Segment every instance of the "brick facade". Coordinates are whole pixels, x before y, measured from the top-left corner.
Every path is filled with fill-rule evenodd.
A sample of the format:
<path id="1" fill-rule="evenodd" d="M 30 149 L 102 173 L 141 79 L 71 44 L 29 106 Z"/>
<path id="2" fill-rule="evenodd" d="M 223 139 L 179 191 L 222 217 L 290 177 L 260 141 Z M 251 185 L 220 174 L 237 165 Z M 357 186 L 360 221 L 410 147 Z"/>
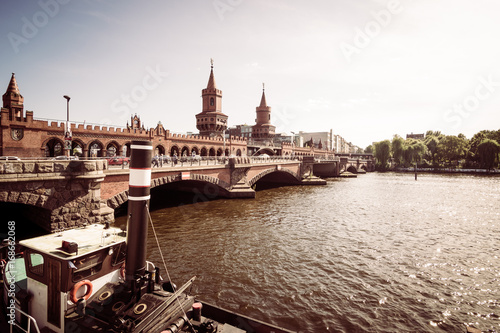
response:
<path id="1" fill-rule="evenodd" d="M 102 157 L 110 155 L 129 155 L 129 145 L 132 140 L 142 139 L 152 141 L 156 154 L 176 155 L 178 156 L 195 154 L 203 156 L 219 156 L 224 155 L 247 156 L 247 143 L 246 139 L 235 137 L 225 140 L 221 137 L 172 134 L 159 123 L 156 128 L 145 129 L 140 123 L 140 118 L 136 115 L 131 118 L 131 124 L 123 128 L 119 128 L 79 124 L 71 124 L 72 136 L 72 146 L 71 155 L 76 153 L 86 157 Z M 50 157 L 64 154 L 64 122 L 39 120 L 34 119 L 34 111 L 24 111 L 24 97 L 20 94 L 15 75 L 13 74 L 6 92 L 3 96 L 3 106 L 0 112 L 0 156 L 37 157 Z"/>

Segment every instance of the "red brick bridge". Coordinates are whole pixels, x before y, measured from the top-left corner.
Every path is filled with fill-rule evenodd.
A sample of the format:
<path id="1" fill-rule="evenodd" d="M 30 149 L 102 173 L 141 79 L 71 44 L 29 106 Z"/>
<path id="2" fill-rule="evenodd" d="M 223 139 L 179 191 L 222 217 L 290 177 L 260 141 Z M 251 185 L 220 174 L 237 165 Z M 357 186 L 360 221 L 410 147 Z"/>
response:
<path id="1" fill-rule="evenodd" d="M 0 203 L 4 209 L 13 210 L 21 217 L 34 222 L 49 232 L 95 223 L 100 223 L 114 220 L 114 209 L 127 201 L 128 181 L 128 169 L 110 169 L 105 159 L 68 161 L 64 160 L 36 160 L 4 161 L 0 162 Z M 228 159 L 201 160 L 189 163 L 180 163 L 174 166 L 170 165 L 152 169 L 152 188 L 167 185 L 182 190 L 197 190 L 209 197 L 248 198 L 256 197 L 253 186 L 259 182 L 273 183 L 283 185 L 311 185 L 326 184 L 324 180 L 314 177 L 313 172 L 315 162 L 313 157 L 264 159 L 245 157 L 237 157 Z"/>

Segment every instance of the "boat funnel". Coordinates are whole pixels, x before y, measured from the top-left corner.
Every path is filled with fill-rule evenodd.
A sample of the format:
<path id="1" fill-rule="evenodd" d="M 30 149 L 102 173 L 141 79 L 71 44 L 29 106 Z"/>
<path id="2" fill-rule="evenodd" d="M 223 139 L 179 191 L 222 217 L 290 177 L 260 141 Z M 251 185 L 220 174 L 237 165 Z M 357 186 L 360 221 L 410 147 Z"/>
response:
<path id="1" fill-rule="evenodd" d="M 125 280 L 129 286 L 133 286 L 133 281 L 144 275 L 146 267 L 146 247 L 149 212 L 148 202 L 150 198 L 151 172 L 152 148 L 152 143 L 148 141 L 132 141 L 131 145 L 129 187 L 128 206 L 127 243 L 125 274 Z"/>

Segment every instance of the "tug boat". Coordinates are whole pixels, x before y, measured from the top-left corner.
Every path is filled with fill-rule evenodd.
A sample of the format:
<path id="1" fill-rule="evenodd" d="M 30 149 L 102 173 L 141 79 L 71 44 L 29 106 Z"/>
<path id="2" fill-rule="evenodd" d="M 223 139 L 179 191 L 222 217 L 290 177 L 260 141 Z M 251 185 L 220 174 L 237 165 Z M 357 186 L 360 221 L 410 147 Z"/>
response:
<path id="1" fill-rule="evenodd" d="M 133 333 L 138 332 L 242 333 L 246 332 L 267 333 L 288 333 L 292 331 L 259 321 L 198 300 L 188 292 L 194 281 L 194 277 L 178 288 L 169 279 L 164 281 L 159 268 L 146 260 L 146 244 L 149 213 L 148 204 L 150 196 L 152 144 L 147 141 L 132 141 L 131 149 L 127 232 L 108 225 L 97 224 L 25 240 L 15 244 L 6 244 L 8 254 L 3 266 L 3 293 L 2 298 L 7 320 L 6 326 L 10 331 L 46 333 L 79 332 Z"/>

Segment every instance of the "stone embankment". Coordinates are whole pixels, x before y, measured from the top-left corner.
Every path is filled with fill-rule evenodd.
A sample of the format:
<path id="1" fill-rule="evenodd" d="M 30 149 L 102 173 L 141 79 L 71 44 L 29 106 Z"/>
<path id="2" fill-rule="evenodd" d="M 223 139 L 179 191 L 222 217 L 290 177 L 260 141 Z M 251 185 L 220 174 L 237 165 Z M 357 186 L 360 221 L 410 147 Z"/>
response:
<path id="1" fill-rule="evenodd" d="M 45 160 L 33 161 L 27 160 L 25 161 L 0 161 L 0 201 L 5 202 L 24 204 L 23 208 L 19 215 L 35 221 L 44 229 L 50 231 L 75 227 L 112 220 L 114 216 L 113 210 L 100 201 L 100 185 L 105 176 L 104 172 L 107 168 L 107 162 L 102 160 L 80 161 L 49 161 Z"/>

